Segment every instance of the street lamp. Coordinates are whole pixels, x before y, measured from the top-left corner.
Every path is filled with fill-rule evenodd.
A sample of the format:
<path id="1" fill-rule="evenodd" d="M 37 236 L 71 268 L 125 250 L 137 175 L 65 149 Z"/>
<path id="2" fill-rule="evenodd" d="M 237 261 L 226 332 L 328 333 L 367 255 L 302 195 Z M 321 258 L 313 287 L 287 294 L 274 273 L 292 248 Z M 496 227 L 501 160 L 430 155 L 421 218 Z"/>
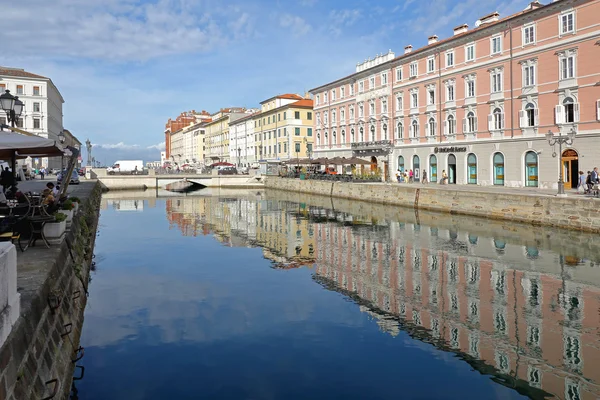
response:
<path id="1" fill-rule="evenodd" d="M 11 125 L 14 129 L 16 123 L 20 116 L 22 112 L 24 107 L 24 103 L 19 100 L 18 96 L 11 95 L 9 90 L 6 90 L 4 94 L 0 95 L 0 105 L 2 109 L 7 115 L 7 120 Z"/>
<path id="2" fill-rule="evenodd" d="M 241 157 L 241 148 L 238 147 L 237 151 L 238 153 L 238 167 L 242 166 L 241 165 L 240 159 Z"/>
<path id="3" fill-rule="evenodd" d="M 300 143 L 296 142 L 298 143 L 295 143 L 295 148 L 297 156 L 297 168 L 299 171 L 299 155 L 300 147 Z"/>
<path id="4" fill-rule="evenodd" d="M 65 142 L 66 138 L 63 131 L 61 131 L 58 135 L 59 142 L 60 142 L 62 146 Z M 64 154 L 65 153 L 61 154 L 61 171 L 62 171 L 64 163 Z"/>
<path id="5" fill-rule="evenodd" d="M 575 130 L 571 129 L 566 136 L 562 136 L 562 132 L 560 130 L 557 136 L 550 129 L 546 135 L 546 138 L 550 146 L 559 145 L 559 153 L 562 157 L 562 145 L 564 144 L 568 146 L 572 145 L 574 141 L 576 134 Z M 562 160 L 559 156 L 559 167 L 558 196 L 565 196 L 564 187 L 564 182 Z M 554 151 L 552 155 L 555 158 L 557 155 Z"/>

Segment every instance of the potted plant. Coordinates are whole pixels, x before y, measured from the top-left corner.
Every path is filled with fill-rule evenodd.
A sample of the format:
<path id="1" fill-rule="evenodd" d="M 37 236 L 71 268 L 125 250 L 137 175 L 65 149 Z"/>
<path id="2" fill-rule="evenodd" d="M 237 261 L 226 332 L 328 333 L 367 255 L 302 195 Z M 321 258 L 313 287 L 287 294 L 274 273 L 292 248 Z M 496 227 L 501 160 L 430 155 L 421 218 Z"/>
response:
<path id="1" fill-rule="evenodd" d="M 73 218 L 74 208 L 74 204 L 71 199 L 67 199 L 61 204 L 61 208 L 59 212 L 65 215 L 66 215 L 66 228 L 69 229 Z"/>
<path id="2" fill-rule="evenodd" d="M 306 172 L 306 168 L 304 167 L 302 167 L 300 171 L 300 180 L 305 180 Z"/>
<path id="3" fill-rule="evenodd" d="M 75 197 L 69 197 L 69 201 L 70 199 L 74 206 L 73 210 L 73 214 L 77 214 L 81 202 L 80 198 L 73 196 Z"/>
<path id="4" fill-rule="evenodd" d="M 54 244 L 60 244 L 64 237 L 66 229 L 66 223 L 67 217 L 63 212 L 58 211 L 53 214 L 54 218 L 54 222 L 48 222 L 45 224 L 43 229 L 44 235 L 49 243 Z"/>

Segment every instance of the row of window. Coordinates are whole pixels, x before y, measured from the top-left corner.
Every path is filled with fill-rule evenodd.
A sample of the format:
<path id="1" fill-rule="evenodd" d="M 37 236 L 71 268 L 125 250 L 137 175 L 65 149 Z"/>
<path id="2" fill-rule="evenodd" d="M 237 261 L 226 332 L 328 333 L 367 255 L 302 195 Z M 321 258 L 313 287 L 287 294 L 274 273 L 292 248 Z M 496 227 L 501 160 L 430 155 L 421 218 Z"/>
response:
<path id="1" fill-rule="evenodd" d="M 25 85 L 19 84 L 15 87 L 13 95 L 25 95 L 30 94 L 25 92 Z M 31 95 L 36 96 L 41 96 L 41 87 L 39 86 L 33 86 L 32 89 Z M 5 90 L 7 90 L 7 85 L 3 83 L 1 84 L 0 85 L 0 93 L 4 93 Z"/>
<path id="2" fill-rule="evenodd" d="M 262 118 L 262 126 L 273 123 L 281 121 L 282 117 L 281 113 L 277 113 L 277 120 L 275 115 Z M 294 111 L 294 119 L 301 119 L 301 111 Z M 254 127 L 256 128 L 261 126 L 261 119 L 254 120 Z M 312 120 L 312 112 L 308 111 L 306 115 L 306 120 Z M 287 112 L 283 111 L 283 120 L 285 121 L 287 118 Z"/>
<path id="3" fill-rule="evenodd" d="M 525 154 L 524 160 L 525 180 L 524 184 L 528 187 L 538 187 L 538 155 L 535 151 L 530 151 Z M 493 185 L 502 186 L 505 184 L 505 162 L 504 155 L 499 152 L 493 154 L 492 161 Z M 475 154 L 471 153 L 467 155 L 467 184 L 478 184 L 478 160 Z M 447 172 L 449 185 L 457 183 L 457 176 L 459 169 L 455 154 L 449 154 L 447 160 L 447 165 L 445 169 Z M 429 182 L 437 182 L 440 177 L 439 172 L 437 156 L 431 153 L 428 160 L 429 168 L 428 178 Z M 420 159 L 419 155 L 413 155 L 411 161 L 409 168 L 413 170 L 414 174 L 414 179 L 417 183 L 422 179 Z M 406 168 L 404 156 L 398 156 L 398 160 L 397 169 L 404 173 Z"/>
<path id="4" fill-rule="evenodd" d="M 575 123 L 579 122 L 579 104 L 574 102 L 573 98 L 568 97 L 563 100 L 563 105 L 557 105 L 555 109 L 555 124 L 561 124 Z M 519 128 L 529 128 L 539 126 L 539 109 L 532 103 L 527 103 L 523 110 L 519 111 Z M 497 106 L 488 117 L 488 131 L 499 131 L 505 128 L 505 116 L 502 108 Z M 474 111 L 468 111 L 463 121 L 462 128 L 462 133 L 474 133 L 478 132 L 478 122 L 477 117 Z M 452 136 L 457 134 L 456 120 L 455 116 L 451 114 L 446 117 L 443 133 L 448 136 Z M 435 117 L 430 117 L 427 122 L 425 136 L 432 137 L 438 135 L 438 126 Z M 415 117 L 410 124 L 410 138 L 420 138 L 420 122 Z M 402 121 L 398 121 L 396 125 L 396 139 L 404 139 L 404 125 Z M 385 123 L 382 128 L 383 133 L 382 140 L 388 140 L 388 128 Z M 359 127 L 360 138 L 360 142 L 364 142 L 364 127 Z M 351 143 L 355 143 L 355 130 L 351 128 L 350 135 Z M 375 127 L 371 124 L 371 141 L 375 141 Z M 346 143 L 346 136 L 345 130 L 341 130 L 341 143 Z M 333 144 L 338 144 L 335 130 L 332 132 Z M 600 118 L 600 101 L 597 101 L 598 118 Z M 320 134 L 317 134 L 317 143 L 321 145 L 321 139 Z M 327 132 L 325 132 L 325 144 L 329 144 Z"/>
<path id="5" fill-rule="evenodd" d="M 561 36 L 575 32 L 575 14 L 573 10 L 560 15 L 559 20 L 559 31 Z M 535 22 L 522 27 L 522 40 L 524 46 L 531 45 L 536 43 L 536 27 Z M 493 55 L 501 54 L 503 50 L 503 35 L 500 33 L 490 38 L 490 54 Z M 561 60 L 561 79 L 566 79 L 574 77 L 574 59 L 569 59 L 565 60 Z M 374 75 L 365 80 L 359 81 L 357 85 L 359 93 L 376 88 L 376 79 Z M 476 59 L 476 44 L 473 42 L 465 45 L 464 48 L 466 62 L 474 62 Z M 455 50 L 451 49 L 446 51 L 444 56 L 446 69 L 451 68 L 455 66 Z M 335 101 L 339 89 L 339 98 L 344 98 L 346 94 L 346 89 L 343 85 L 342 87 L 333 89 L 329 93 L 331 94 L 330 101 Z M 427 60 L 426 66 L 428 74 L 436 72 L 436 61 L 435 56 L 429 56 Z M 409 78 L 416 78 L 419 74 L 418 61 L 414 61 L 409 64 Z M 399 82 L 403 80 L 403 66 L 397 66 L 395 69 L 395 81 Z M 380 72 L 380 85 L 385 87 L 388 83 L 388 71 Z M 355 83 L 349 85 L 349 96 L 355 95 Z M 329 103 L 328 92 L 323 92 L 323 103 Z M 317 106 L 321 103 L 321 95 L 317 93 L 315 101 Z M 523 86 L 530 86 L 534 83 L 530 83 Z M 530 82 L 533 78 L 533 75 L 531 75 Z"/>
<path id="6" fill-rule="evenodd" d="M 560 62 L 561 79 L 570 79 L 575 77 L 575 55 L 561 57 Z M 500 68 L 490 71 L 490 85 L 492 94 L 497 93 L 502 94 L 504 90 L 504 84 L 503 70 Z M 529 62 L 523 64 L 523 88 L 532 87 L 536 85 L 536 65 Z M 474 100 L 477 96 L 476 89 L 476 77 L 474 75 L 464 77 L 465 87 L 465 100 L 470 99 Z M 445 102 L 456 102 L 456 91 L 454 81 L 447 81 L 445 85 Z M 436 106 L 436 84 L 430 84 L 427 88 L 426 106 Z M 414 110 L 419 108 L 419 88 L 414 88 L 409 90 L 410 94 L 410 108 Z M 396 112 L 400 112 L 404 110 L 403 103 L 403 95 L 398 93 L 395 98 L 395 108 Z M 388 114 L 388 101 L 386 97 L 382 97 L 380 100 L 382 114 Z M 372 116 L 376 115 L 376 99 L 369 101 L 369 115 Z M 357 103 L 358 111 L 358 118 L 365 118 L 365 113 L 364 102 Z M 355 118 L 354 105 L 348 106 L 350 121 Z M 331 110 L 331 124 L 337 123 L 337 114 L 336 110 Z M 340 121 L 346 121 L 345 107 L 341 107 L 339 111 L 340 113 Z M 328 111 L 323 111 L 323 124 L 329 124 Z M 321 114 L 317 112 L 317 124 L 321 125 Z"/>
<path id="7" fill-rule="evenodd" d="M 33 123 L 32 128 L 35 129 L 41 129 L 41 119 L 39 118 L 33 118 Z M 18 118 L 15 124 L 17 128 L 26 128 L 24 125 L 24 118 L 20 117 L 22 118 Z M 5 125 L 7 125 L 7 122 L 6 117 L 0 117 L 0 124 Z"/>
<path id="8" fill-rule="evenodd" d="M 279 154 L 287 154 L 288 151 L 287 142 L 283 142 L 276 145 L 262 146 L 257 146 L 255 151 L 256 155 L 263 156 L 263 148 L 265 152 L 264 156 L 272 156 L 276 157 Z M 295 142 L 293 151 L 297 154 L 301 152 L 301 142 Z M 306 153 L 312 153 L 312 143 L 306 143 Z"/>
<path id="9" fill-rule="evenodd" d="M 262 139 L 260 133 L 255 134 L 255 141 L 257 142 L 261 140 L 274 139 L 278 137 L 287 137 L 287 128 L 279 129 L 270 131 L 262 133 Z M 298 127 L 294 127 L 294 136 L 300 136 L 302 128 Z M 306 136 L 313 136 L 313 128 L 306 128 Z"/>

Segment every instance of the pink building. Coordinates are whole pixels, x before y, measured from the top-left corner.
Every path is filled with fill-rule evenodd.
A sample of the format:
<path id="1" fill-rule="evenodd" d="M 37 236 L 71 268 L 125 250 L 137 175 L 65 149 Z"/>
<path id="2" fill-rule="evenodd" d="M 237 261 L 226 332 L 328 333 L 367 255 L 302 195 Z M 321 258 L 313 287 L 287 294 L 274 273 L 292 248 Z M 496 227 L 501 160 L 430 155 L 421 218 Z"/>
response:
<path id="1" fill-rule="evenodd" d="M 391 178 L 396 170 L 415 170 L 415 179 L 421 179 L 424 171 L 430 182 L 439 181 L 443 169 L 449 174 L 449 183 L 522 187 L 557 188 L 559 164 L 563 166 L 566 188 L 576 187 L 578 170 L 587 171 L 600 164 L 600 24 L 600 0 L 558 0 L 546 5 L 534 2 L 527 5 L 524 11 L 505 18 L 494 12 L 479 19 L 471 31 L 466 24 L 457 26 L 452 37 L 441 40 L 435 35 L 429 37 L 427 46 L 414 50 L 408 44 L 403 55 L 397 57 L 391 51 L 358 65 L 355 73 L 311 90 L 315 100 L 315 157 L 357 156 L 369 159 Z M 550 147 L 545 135 L 550 131 L 566 136 L 570 131 L 575 133 L 574 144 Z"/>

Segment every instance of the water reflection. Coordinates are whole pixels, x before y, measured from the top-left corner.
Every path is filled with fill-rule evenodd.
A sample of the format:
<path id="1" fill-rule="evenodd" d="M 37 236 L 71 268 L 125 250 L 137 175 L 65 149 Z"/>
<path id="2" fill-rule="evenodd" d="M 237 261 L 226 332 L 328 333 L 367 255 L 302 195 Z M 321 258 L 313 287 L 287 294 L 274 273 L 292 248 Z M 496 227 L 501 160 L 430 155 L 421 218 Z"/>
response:
<path id="1" fill-rule="evenodd" d="M 347 201 L 277 192 L 222 192 L 211 195 L 164 200 L 169 228 L 187 237 L 212 237 L 226 247 L 259 248 L 274 269 L 306 267 L 313 271 L 312 279 L 326 289 L 340 293 L 358 304 L 360 311 L 372 318 L 384 334 L 395 338 L 403 333 L 458 357 L 474 369 L 493 378 L 496 382 L 533 398 L 552 396 L 569 399 L 591 399 L 600 397 L 600 278 L 598 245 L 594 236 L 536 227 L 429 213 Z M 168 301 L 157 297 L 163 284 L 160 278 L 137 275 L 130 272 L 116 279 L 134 293 L 142 285 L 146 294 L 135 301 L 123 301 L 116 292 L 106 300 L 108 313 L 126 305 L 131 308 L 122 314 L 129 316 L 157 301 L 150 325 L 160 325 L 159 321 L 177 316 L 190 323 L 183 338 L 173 332 L 161 342 L 188 340 L 219 340 L 237 334 L 265 331 L 269 327 L 253 325 L 253 315 L 268 314 L 259 300 L 249 298 L 233 313 L 223 313 L 222 307 L 232 295 L 211 282 L 183 282 L 169 293 Z M 113 337 L 98 334 L 96 345 L 139 334 L 134 325 L 123 322 L 122 331 L 112 330 Z M 303 306 L 293 301 L 288 317 L 294 315 L 297 321 L 309 321 L 315 309 L 308 301 Z M 116 210 L 129 209 L 128 200 L 104 199 Z M 289 286 L 278 289 L 279 296 L 285 299 Z M 241 285 L 243 278 L 228 277 Z M 222 318 L 231 323 L 215 323 Z"/>

